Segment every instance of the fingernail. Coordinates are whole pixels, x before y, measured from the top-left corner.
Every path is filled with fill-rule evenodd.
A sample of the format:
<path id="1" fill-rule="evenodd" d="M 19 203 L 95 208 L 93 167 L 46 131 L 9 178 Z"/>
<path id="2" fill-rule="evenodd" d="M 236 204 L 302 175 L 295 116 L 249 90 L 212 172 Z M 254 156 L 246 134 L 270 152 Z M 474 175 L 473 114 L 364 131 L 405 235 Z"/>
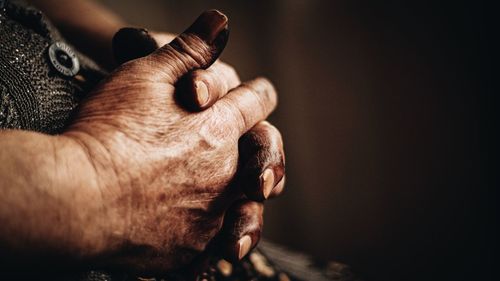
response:
<path id="1" fill-rule="evenodd" d="M 233 270 L 232 265 L 231 263 L 223 259 L 222 259 L 218 261 L 216 265 L 219 270 L 220 273 L 225 277 L 229 277 L 231 274 Z"/>
<path id="2" fill-rule="evenodd" d="M 200 81 L 196 81 L 195 84 L 196 97 L 198 105 L 201 107 L 203 107 L 209 100 L 209 93 L 208 88 L 204 82 Z"/>
<path id="3" fill-rule="evenodd" d="M 131 60 L 146 56 L 155 51 L 158 47 L 156 40 L 151 36 L 149 34 L 147 30 L 143 28 L 135 28 L 127 27 L 119 30 L 114 36 L 112 40 L 112 45 L 115 58 L 118 63 L 122 63 Z"/>
<path id="4" fill-rule="evenodd" d="M 238 250 L 238 259 L 241 260 L 250 250 L 252 242 L 251 237 L 248 235 L 244 235 L 238 242 L 238 246 L 237 244 Z"/>
<path id="5" fill-rule="evenodd" d="M 229 28 L 225 28 L 227 29 L 222 30 L 214 41 L 213 44 L 215 47 L 219 52 L 220 54 L 227 44 L 229 36 L 230 31 Z"/>
<path id="6" fill-rule="evenodd" d="M 228 26 L 228 19 L 225 15 L 220 12 L 216 10 L 210 10 L 201 14 L 196 20 L 186 31 L 186 32 L 195 34 L 211 45 L 221 32 L 227 30 Z"/>
<path id="7" fill-rule="evenodd" d="M 275 185 L 274 182 L 275 182 L 275 178 L 273 170 L 269 168 L 267 168 L 263 173 L 261 176 L 261 184 L 263 191 L 265 199 L 267 199 L 272 191 Z"/>

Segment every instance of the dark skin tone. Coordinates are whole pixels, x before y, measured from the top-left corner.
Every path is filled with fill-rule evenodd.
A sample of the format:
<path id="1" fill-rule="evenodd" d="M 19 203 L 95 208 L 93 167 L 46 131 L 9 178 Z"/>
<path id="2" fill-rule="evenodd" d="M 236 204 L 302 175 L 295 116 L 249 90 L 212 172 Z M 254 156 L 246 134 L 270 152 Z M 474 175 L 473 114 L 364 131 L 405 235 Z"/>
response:
<path id="1" fill-rule="evenodd" d="M 276 128 L 267 122 L 262 121 L 256 125 L 239 140 L 240 156 L 240 169 L 242 170 L 235 181 L 245 193 L 247 197 L 256 201 L 242 200 L 231 207 L 227 221 L 216 245 L 212 245 L 214 249 L 219 249 L 216 254 L 222 255 L 233 261 L 242 258 L 241 254 L 234 247 L 243 236 L 249 235 L 252 241 L 259 241 L 263 223 L 263 206 L 260 202 L 266 199 L 278 196 L 283 190 L 285 182 L 284 175 L 284 159 L 283 144 L 279 132 Z M 183 76 L 177 84 L 176 97 L 179 104 L 192 111 L 201 111 L 208 108 L 242 82 L 232 67 L 222 62 L 218 62 L 207 69 L 197 69 Z M 133 28 L 123 28 L 113 37 L 113 48 L 116 62 L 122 63 L 145 56 L 155 51 L 165 38 L 159 38 L 143 29 Z M 199 101 L 200 94 L 197 85 L 201 82 L 207 86 L 208 97 L 204 103 Z M 263 181 L 264 174 L 273 180 Z"/>
<path id="2" fill-rule="evenodd" d="M 239 176 L 238 183 L 247 193 L 247 197 L 256 201 L 243 200 L 234 205 L 228 213 L 231 214 L 216 244 L 212 249 L 219 255 L 223 256 L 230 260 L 241 259 L 245 251 L 241 252 L 238 243 L 245 235 L 250 236 L 252 241 L 259 241 L 263 223 L 263 205 L 257 202 L 277 196 L 283 191 L 285 181 L 284 176 L 284 156 L 282 140 L 276 128 L 266 122 L 261 122 L 244 135 L 240 141 L 240 161 L 243 171 Z M 181 105 L 192 111 L 200 111 L 208 108 L 234 88 L 238 86 L 241 82 L 234 68 L 220 61 L 217 62 L 207 69 L 196 69 L 183 76 L 177 84 L 176 98 Z M 171 41 L 173 37 L 169 34 L 153 33 L 144 29 L 132 28 L 123 28 L 113 37 L 113 49 L 115 60 L 119 64 L 145 56 Z M 264 174 L 268 177 L 273 177 L 271 181 L 267 180 L 267 186 L 262 179 Z M 274 172 L 265 171 L 266 167 L 270 167 Z M 200 93 L 200 83 L 203 87 L 202 90 L 207 92 Z M 279 180 L 274 182 L 274 176 Z M 204 96 L 203 102 L 200 96 Z"/>
<path id="3" fill-rule="evenodd" d="M 129 223 L 134 226 L 134 231 L 126 234 L 125 242 L 129 248 L 142 247 L 144 256 L 136 255 L 117 259 L 115 263 L 147 268 L 176 268 L 190 261 L 197 253 L 201 253 L 221 229 L 225 211 L 245 194 L 239 186 L 231 184 L 238 166 L 238 139 L 272 111 L 276 104 L 276 94 L 271 84 L 265 79 L 257 79 L 246 83 L 231 91 L 207 110 L 193 115 L 178 108 L 174 99 L 175 85 L 183 75 L 194 69 L 204 68 L 215 60 L 213 56 L 219 54 L 226 36 L 227 18 L 218 12 L 212 11 L 204 14 L 189 28 L 172 42 L 148 56 L 122 65 L 82 104 L 74 124 L 70 126 L 66 136 L 76 140 L 89 150 L 89 156 L 99 158 L 93 164 L 98 172 L 108 169 L 112 174 L 97 175 L 103 182 L 101 195 L 112 194 L 110 201 L 117 202 L 115 196 L 123 190 L 129 190 L 118 201 L 133 201 L 125 208 L 119 203 L 114 210 L 120 216 L 130 217 Z M 253 242 L 245 235 L 238 243 L 238 252 L 247 252 Z M 149 207 L 154 200 L 163 202 L 161 209 Z M 148 156 L 152 148 L 155 153 L 154 157 Z M 114 171 L 127 171 L 117 175 Z M 143 128 L 154 128 L 148 132 Z M 120 191 L 115 189 L 116 185 L 120 186 Z M 155 221 L 143 220 L 149 217 Z"/>
<path id="4" fill-rule="evenodd" d="M 256 79 L 234 89 L 240 83 L 237 75 L 227 67 L 208 68 L 222 50 L 219 35 L 227 24 L 227 19 L 215 11 L 204 15 L 202 27 L 193 27 L 171 44 L 163 47 L 152 54 L 119 67 L 83 104 L 74 124 L 62 135 L 54 138 L 32 133 L 2 132 L 2 146 L 29 154 L 31 149 L 41 144 L 54 148 L 56 158 L 46 166 L 56 165 L 58 173 L 33 173 L 30 164 L 18 159 L 12 170 L 0 171 L 14 176 L 2 178 L 2 186 L 12 186 L 16 173 L 29 173 L 33 181 L 16 184 L 30 187 L 46 181 L 48 186 L 74 186 L 62 194 L 52 195 L 80 208 L 76 210 L 53 210 L 47 206 L 24 206 L 26 213 L 33 212 L 32 223 L 22 230 L 14 229 L 7 218 L 2 243 L 9 242 L 14 250 L 30 249 L 30 244 L 18 245 L 5 235 L 24 233 L 29 242 L 36 243 L 42 237 L 49 251 L 66 252 L 71 256 L 90 261 L 100 262 L 99 257 L 112 255 L 117 258 L 105 260 L 108 266 L 124 266 L 135 271 L 161 272 L 182 267 L 207 249 L 217 249 L 230 259 L 239 259 L 259 241 L 262 222 L 262 204 L 257 202 L 278 195 L 284 187 L 282 142 L 278 131 L 267 122 L 261 122 L 276 105 L 275 91 L 265 79 Z M 68 221 L 75 222 L 62 229 L 47 229 L 37 224 L 36 214 L 40 212 L 62 216 L 61 212 L 69 214 Z M 206 111 L 190 114 L 177 105 L 184 95 L 193 102 L 191 109 Z M 208 103 L 196 103 L 200 94 L 196 81 L 203 81 L 207 87 Z M 184 86 L 185 92 L 175 87 L 183 77 L 194 87 Z M 5 208 L 20 205 L 18 196 L 9 204 L 7 192 Z M 122 247 L 138 247 L 131 257 Z M 16 156 L 3 152 L 2 160 L 9 161 Z M 47 161 L 41 154 L 34 157 L 46 165 Z M 78 166 L 78 172 L 74 174 L 69 166 Z M 198 159 L 189 164 L 179 159 Z M 73 175 L 69 184 L 65 174 Z M 173 152 L 182 158 L 172 157 Z M 160 209 L 148 206 L 165 206 Z M 85 232 L 78 225 L 85 225 Z M 154 223 L 143 219 L 152 218 Z M 185 142 L 179 146 L 178 139 Z M 89 209 L 84 214 L 80 209 Z"/>

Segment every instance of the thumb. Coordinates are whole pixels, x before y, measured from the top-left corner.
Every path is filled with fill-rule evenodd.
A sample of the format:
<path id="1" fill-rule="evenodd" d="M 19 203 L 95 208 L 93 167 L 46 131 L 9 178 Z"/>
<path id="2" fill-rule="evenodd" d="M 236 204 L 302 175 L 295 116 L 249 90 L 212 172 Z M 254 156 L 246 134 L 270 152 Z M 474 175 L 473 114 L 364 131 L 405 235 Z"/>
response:
<path id="1" fill-rule="evenodd" d="M 112 48 L 115 61 L 118 66 L 128 61 L 132 60 L 149 55 L 156 50 L 159 46 L 157 42 L 150 34 L 147 29 L 141 28 L 126 27 L 119 30 L 114 36 L 112 40 Z"/>
<path id="2" fill-rule="evenodd" d="M 229 33 L 228 24 L 228 18 L 223 14 L 216 10 L 210 10 L 201 14 L 192 25 L 168 44 L 158 49 L 144 59 L 148 60 L 149 64 L 154 72 L 158 74 L 158 79 L 173 85 L 184 75 L 190 71 L 197 69 L 205 69 L 215 62 L 223 50 L 227 42 Z"/>
<path id="3" fill-rule="evenodd" d="M 172 34 L 163 32 L 151 32 L 144 28 L 126 27 L 121 29 L 113 36 L 112 43 L 112 48 L 114 59 L 116 66 L 120 65 L 126 62 L 146 56 L 150 54 L 160 47 L 172 41 L 176 37 Z"/>

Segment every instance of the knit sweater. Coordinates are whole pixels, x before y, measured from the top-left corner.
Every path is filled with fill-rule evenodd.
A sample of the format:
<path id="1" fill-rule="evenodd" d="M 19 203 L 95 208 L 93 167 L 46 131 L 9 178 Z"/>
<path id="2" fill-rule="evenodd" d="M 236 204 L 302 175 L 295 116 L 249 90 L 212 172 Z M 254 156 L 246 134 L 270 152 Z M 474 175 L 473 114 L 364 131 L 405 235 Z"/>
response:
<path id="1" fill-rule="evenodd" d="M 0 129 L 20 129 L 52 134 L 60 133 L 70 121 L 72 114 L 80 102 L 88 93 L 106 74 L 97 64 L 79 52 L 64 40 L 47 18 L 39 11 L 21 2 L 0 0 Z M 278 280 L 282 281 L 293 280 L 356 280 L 346 266 L 339 263 L 324 263 L 320 268 L 315 266 L 312 260 L 303 255 L 291 252 L 268 242 L 262 242 L 258 249 L 239 262 L 232 264 L 215 257 L 211 258 L 209 268 L 199 276 L 199 280 Z M 40 273 L 27 271 L 23 273 L 27 279 L 74 280 L 88 281 L 95 280 L 183 280 L 174 274 L 158 278 L 144 279 L 118 272 L 95 271 L 77 272 L 71 273 L 48 269 L 49 272 Z M 16 279 L 24 277 L 16 274 Z"/>
<path id="2" fill-rule="evenodd" d="M 77 74 L 68 76 L 59 71 L 51 61 L 49 50 L 53 44 L 60 42 L 71 48 L 41 12 L 20 2 L 0 1 L 0 55 L 0 128 L 32 130 L 45 133 L 54 134 L 61 132 L 71 116 L 78 103 L 95 85 L 106 74 L 96 64 L 73 48 L 72 49 L 79 64 L 79 70 Z"/>

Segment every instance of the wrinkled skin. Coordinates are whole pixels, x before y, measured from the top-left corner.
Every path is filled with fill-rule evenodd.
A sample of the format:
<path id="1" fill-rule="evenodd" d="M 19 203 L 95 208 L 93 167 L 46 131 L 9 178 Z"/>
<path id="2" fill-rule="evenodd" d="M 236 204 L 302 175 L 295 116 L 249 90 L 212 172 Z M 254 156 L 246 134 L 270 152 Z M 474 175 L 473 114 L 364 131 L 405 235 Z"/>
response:
<path id="1" fill-rule="evenodd" d="M 202 252 L 222 228 L 225 211 L 243 197 L 243 189 L 233 182 L 238 166 L 238 138 L 269 115 L 276 105 L 277 99 L 275 90 L 267 80 L 260 78 L 244 83 L 231 91 L 203 112 L 191 113 L 178 106 L 174 97 L 178 80 L 189 71 L 211 64 L 218 52 L 217 37 L 225 28 L 228 18 L 211 10 L 200 17 L 209 17 L 213 23 L 208 30 L 195 24 L 172 42 L 146 57 L 129 62 L 117 68 L 91 95 L 81 106 L 74 121 L 64 136 L 78 144 L 86 153 L 95 171 L 95 185 L 100 195 L 99 203 L 106 211 L 106 233 L 96 252 L 98 256 L 108 255 L 107 264 L 132 266 L 135 270 L 162 271 L 175 269 L 190 262 L 197 255 Z M 278 184 L 282 177 L 274 176 L 272 186 Z M 260 126 L 270 126 L 267 122 Z"/>

